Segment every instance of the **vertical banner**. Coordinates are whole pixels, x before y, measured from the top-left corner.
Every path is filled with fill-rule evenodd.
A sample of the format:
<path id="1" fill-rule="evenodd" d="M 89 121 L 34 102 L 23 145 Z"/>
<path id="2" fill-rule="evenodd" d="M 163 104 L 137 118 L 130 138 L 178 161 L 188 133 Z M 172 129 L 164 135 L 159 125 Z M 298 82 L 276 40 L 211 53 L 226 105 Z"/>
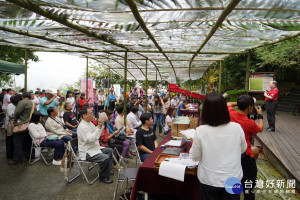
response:
<path id="1" fill-rule="evenodd" d="M 120 84 L 113 84 L 114 91 L 117 99 L 119 99 L 121 93 L 121 89 Z"/>
<path id="2" fill-rule="evenodd" d="M 93 104 L 93 81 L 92 79 L 88 79 L 88 102 L 89 104 Z M 82 93 L 86 93 L 86 78 L 83 78 L 81 84 L 81 91 Z M 87 98 L 87 93 L 86 96 Z"/>

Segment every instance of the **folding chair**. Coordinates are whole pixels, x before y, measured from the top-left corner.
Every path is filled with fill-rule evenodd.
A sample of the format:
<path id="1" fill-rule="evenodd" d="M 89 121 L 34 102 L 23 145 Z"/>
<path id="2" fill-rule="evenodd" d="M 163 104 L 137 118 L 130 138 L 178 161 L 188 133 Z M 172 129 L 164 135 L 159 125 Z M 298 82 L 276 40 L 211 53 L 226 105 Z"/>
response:
<path id="1" fill-rule="evenodd" d="M 136 152 L 137 150 L 136 159 L 136 168 L 127 168 L 125 164 L 124 167 L 126 168 L 122 169 L 118 168 L 118 173 L 116 183 L 117 181 L 114 193 L 113 200 L 116 200 L 117 193 L 119 184 L 119 182 L 125 182 L 126 180 L 126 191 L 128 188 L 129 181 L 135 181 L 136 175 L 138 171 L 139 168 L 137 166 L 138 160 L 140 164 L 142 164 L 138 151 L 136 144 L 135 143 Z M 123 163 L 124 165 L 124 162 Z"/>
<path id="2" fill-rule="evenodd" d="M 114 162 L 115 161 L 118 168 L 119 170 L 121 166 L 120 164 L 121 162 L 126 169 L 127 167 L 123 159 L 121 159 L 121 156 L 118 151 L 116 147 L 114 147 L 113 151 L 117 153 L 119 158 L 119 161 L 115 156 L 113 152 L 112 156 L 113 155 Z"/>
<path id="3" fill-rule="evenodd" d="M 35 142 L 35 138 L 32 135 L 30 131 L 29 130 L 29 134 L 32 140 L 31 151 L 30 150 L 29 164 L 31 165 L 35 163 L 40 160 L 40 158 L 41 156 L 45 163 L 45 164 L 49 166 L 50 165 L 52 164 L 52 160 L 51 162 L 47 162 L 47 161 L 42 153 L 43 148 L 48 150 L 48 157 L 49 157 L 53 154 L 51 150 L 51 147 L 42 147 L 38 144 Z M 40 154 L 40 157 L 38 158 L 33 159 L 33 162 L 32 159 L 32 154 L 33 148 L 36 152 L 37 150 Z"/>
<path id="4" fill-rule="evenodd" d="M 82 173 L 84 177 L 88 184 L 92 185 L 99 177 L 99 172 L 96 168 L 97 163 L 91 162 L 92 161 L 82 160 L 80 159 L 75 152 L 74 149 L 78 149 L 78 138 L 76 138 L 69 141 L 70 146 L 71 146 L 70 150 L 72 153 L 71 165 L 68 179 L 68 183 L 70 183 L 78 177 Z M 88 170 L 90 170 L 94 168 L 97 174 L 97 177 L 94 179 L 90 181 L 87 177 L 85 172 L 84 172 L 82 164 L 84 163 L 88 164 Z M 73 163 L 77 163 L 79 167 L 78 173 L 75 176 L 71 177 L 71 172 L 73 165 Z M 92 164 L 92 165 L 90 168 L 89 165 Z"/>

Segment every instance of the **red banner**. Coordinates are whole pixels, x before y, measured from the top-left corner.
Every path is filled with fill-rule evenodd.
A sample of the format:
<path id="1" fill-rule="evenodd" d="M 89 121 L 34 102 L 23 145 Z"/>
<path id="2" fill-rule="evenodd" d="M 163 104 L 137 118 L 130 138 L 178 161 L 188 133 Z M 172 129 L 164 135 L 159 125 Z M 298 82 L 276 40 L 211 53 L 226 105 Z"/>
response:
<path id="1" fill-rule="evenodd" d="M 202 100 L 204 100 L 205 96 L 194 92 L 188 91 L 190 90 L 181 89 L 178 85 L 174 84 L 169 84 L 168 91 L 173 92 L 180 93 L 190 97 Z"/>

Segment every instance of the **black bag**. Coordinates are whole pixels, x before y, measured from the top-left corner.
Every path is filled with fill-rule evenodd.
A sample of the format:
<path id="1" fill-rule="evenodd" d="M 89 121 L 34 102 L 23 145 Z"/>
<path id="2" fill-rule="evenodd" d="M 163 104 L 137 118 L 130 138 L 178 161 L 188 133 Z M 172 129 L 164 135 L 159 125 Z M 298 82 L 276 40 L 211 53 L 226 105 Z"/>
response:
<path id="1" fill-rule="evenodd" d="M 126 138 L 126 136 L 124 135 L 119 135 L 117 138 L 122 141 L 124 141 Z"/>

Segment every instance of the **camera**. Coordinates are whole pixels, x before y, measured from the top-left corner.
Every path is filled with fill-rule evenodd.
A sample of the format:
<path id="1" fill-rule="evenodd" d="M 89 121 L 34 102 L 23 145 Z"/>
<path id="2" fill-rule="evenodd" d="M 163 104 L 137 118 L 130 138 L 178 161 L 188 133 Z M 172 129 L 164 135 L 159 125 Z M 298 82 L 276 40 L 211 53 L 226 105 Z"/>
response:
<path id="1" fill-rule="evenodd" d="M 251 113 L 247 115 L 248 117 L 248 119 L 257 120 L 258 119 L 258 115 L 257 110 L 255 106 L 254 105 Z M 257 106 L 258 108 L 261 106 Z"/>

